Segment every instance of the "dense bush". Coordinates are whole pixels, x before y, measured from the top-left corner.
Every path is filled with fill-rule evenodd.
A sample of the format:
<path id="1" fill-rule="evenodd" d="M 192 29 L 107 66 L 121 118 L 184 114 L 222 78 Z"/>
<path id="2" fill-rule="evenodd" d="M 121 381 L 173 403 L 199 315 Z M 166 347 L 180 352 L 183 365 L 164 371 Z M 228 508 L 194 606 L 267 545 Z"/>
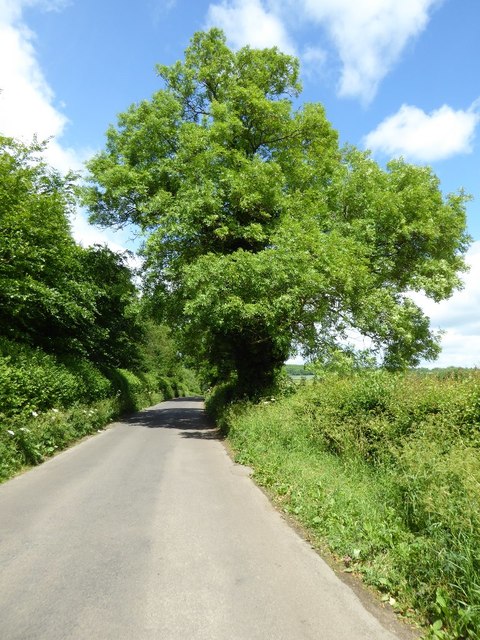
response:
<path id="1" fill-rule="evenodd" d="M 39 349 L 0 338 L 0 481 L 7 478 L 26 465 L 37 464 L 56 451 L 62 449 L 81 437 L 94 432 L 122 413 L 134 411 L 162 400 L 198 391 L 196 381 L 188 371 L 176 379 L 157 373 L 162 363 L 158 363 L 156 372 L 133 372 L 125 369 L 105 368 L 101 370 L 90 361 L 72 356 L 56 357 Z"/>
<path id="2" fill-rule="evenodd" d="M 366 581 L 383 591 L 399 610 L 408 614 L 412 607 L 430 626 L 430 635 L 439 638 L 479 638 L 480 631 L 480 372 L 472 371 L 460 375 L 444 376 L 410 374 L 397 376 L 379 370 L 350 376 L 326 375 L 318 383 L 303 387 L 293 397 L 263 400 L 260 404 L 232 407 L 227 412 L 231 441 L 241 460 L 253 466 L 260 482 L 271 489 L 286 511 L 292 513 L 321 541 L 326 541 L 345 565 L 345 570 L 360 572 Z"/>
<path id="3" fill-rule="evenodd" d="M 77 359 L 60 359 L 41 350 L 0 338 L 0 413 L 8 417 L 24 412 L 44 410 L 54 407 L 69 407 L 76 403 L 89 403 L 105 398 L 113 393 L 112 383 L 89 361 Z"/>

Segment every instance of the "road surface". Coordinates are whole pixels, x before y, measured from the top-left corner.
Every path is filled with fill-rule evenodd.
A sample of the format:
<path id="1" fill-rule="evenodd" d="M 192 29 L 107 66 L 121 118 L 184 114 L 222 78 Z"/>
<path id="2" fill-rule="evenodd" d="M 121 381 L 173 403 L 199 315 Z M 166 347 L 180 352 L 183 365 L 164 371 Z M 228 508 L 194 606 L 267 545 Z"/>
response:
<path id="1" fill-rule="evenodd" d="M 0 487 L 0 640 L 308 640 L 393 640 L 404 635 L 400 630 L 391 631 L 363 606 L 358 598 L 281 518 L 241 466 L 233 463 L 204 417 L 200 400 L 178 399 L 147 409 L 87 440 Z"/>

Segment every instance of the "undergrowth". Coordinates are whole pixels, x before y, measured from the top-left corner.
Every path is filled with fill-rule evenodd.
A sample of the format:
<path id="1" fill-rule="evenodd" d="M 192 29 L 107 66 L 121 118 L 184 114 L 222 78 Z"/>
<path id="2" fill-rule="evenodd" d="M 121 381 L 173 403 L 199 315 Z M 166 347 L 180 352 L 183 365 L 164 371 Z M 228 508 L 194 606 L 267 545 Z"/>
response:
<path id="1" fill-rule="evenodd" d="M 58 358 L 41 350 L 0 339 L 0 482 L 6 480 L 25 467 L 37 464 L 81 438 L 103 428 L 116 417 L 176 396 L 183 396 L 195 389 L 187 389 L 184 382 L 151 373 L 134 372 L 123 369 L 105 368 L 101 370 L 89 361 L 76 358 Z"/>
<path id="2" fill-rule="evenodd" d="M 267 398 L 257 404 L 225 405 L 223 412 L 216 408 L 229 432 L 229 438 L 239 461 L 254 467 L 257 481 L 269 489 L 285 511 L 293 515 L 321 545 L 326 543 L 348 571 L 361 574 L 365 582 L 376 587 L 398 612 L 424 623 L 428 637 L 455 640 L 480 637 L 480 373 L 475 371 L 456 377 L 419 376 L 415 374 L 393 375 L 379 370 L 348 376 L 327 375 L 315 384 L 301 388 L 291 397 Z"/>

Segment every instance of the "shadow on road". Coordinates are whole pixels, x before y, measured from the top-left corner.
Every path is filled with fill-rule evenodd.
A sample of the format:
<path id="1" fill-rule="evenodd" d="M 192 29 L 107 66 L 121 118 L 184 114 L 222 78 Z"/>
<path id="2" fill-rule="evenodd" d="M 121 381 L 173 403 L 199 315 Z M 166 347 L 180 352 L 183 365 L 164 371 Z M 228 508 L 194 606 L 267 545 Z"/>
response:
<path id="1" fill-rule="evenodd" d="M 175 429 L 180 431 L 180 436 L 184 438 L 193 439 L 211 440 L 222 439 L 218 429 L 214 427 L 203 409 L 197 405 L 204 399 L 200 397 L 190 397 L 188 398 L 179 398 L 169 401 L 169 406 L 147 409 L 132 415 L 124 420 L 124 423 L 134 426 L 138 426 L 153 429 Z M 172 407 L 171 404 L 178 404 L 178 407 Z"/>
<path id="2" fill-rule="evenodd" d="M 219 440 L 223 439 L 223 438 L 218 428 L 211 428 L 201 431 L 184 431 L 180 434 L 183 438 L 190 439 L 213 440 Z"/>

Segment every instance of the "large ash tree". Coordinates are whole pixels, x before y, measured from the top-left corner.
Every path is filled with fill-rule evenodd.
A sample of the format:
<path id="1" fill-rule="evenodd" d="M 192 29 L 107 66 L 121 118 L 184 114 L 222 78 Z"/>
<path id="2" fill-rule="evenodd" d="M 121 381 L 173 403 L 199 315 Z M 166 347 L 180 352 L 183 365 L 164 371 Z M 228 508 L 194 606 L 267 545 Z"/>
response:
<path id="1" fill-rule="evenodd" d="M 185 352 L 191 355 L 210 382 L 234 376 L 239 393 L 253 394 L 271 385 L 281 365 L 294 350 L 323 357 L 340 345 L 352 329 L 368 337 L 388 368 L 398 368 L 438 355 L 438 344 L 422 311 L 408 298 L 408 292 L 421 290 L 436 301 L 447 298 L 458 285 L 468 238 L 465 231 L 465 196 L 461 193 L 444 197 L 432 170 L 396 160 L 383 169 L 366 154 L 354 148 L 342 149 L 320 103 L 294 108 L 293 99 L 299 96 L 298 60 L 275 49 L 230 51 L 220 30 L 214 29 L 195 34 L 182 62 L 157 68 L 165 87 L 119 116 L 117 125 L 108 130 L 106 148 L 89 163 L 90 183 L 85 196 L 94 221 L 102 225 L 138 224 L 148 235 L 145 245 L 147 287 L 157 307 L 177 329 Z"/>

